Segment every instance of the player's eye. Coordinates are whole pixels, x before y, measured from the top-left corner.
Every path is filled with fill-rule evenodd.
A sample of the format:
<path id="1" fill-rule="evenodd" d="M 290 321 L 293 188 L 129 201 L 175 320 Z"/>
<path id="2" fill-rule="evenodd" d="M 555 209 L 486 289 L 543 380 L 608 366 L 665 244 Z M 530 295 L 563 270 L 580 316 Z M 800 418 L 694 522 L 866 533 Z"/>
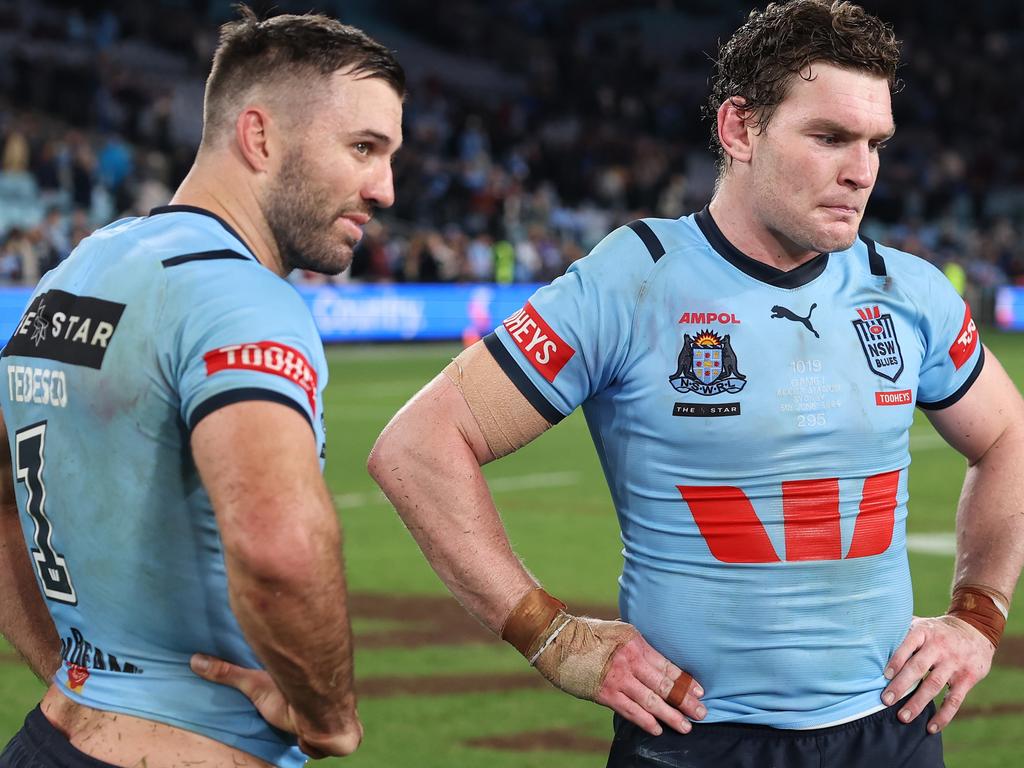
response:
<path id="1" fill-rule="evenodd" d="M 838 144 L 839 140 L 837 136 L 833 134 L 822 134 L 814 136 L 821 144 L 828 146 L 833 146 Z"/>
<path id="2" fill-rule="evenodd" d="M 879 152 L 883 150 L 887 146 L 888 142 L 886 141 L 879 141 L 877 142 L 871 142 L 870 145 L 874 151 Z"/>
<path id="3" fill-rule="evenodd" d="M 364 155 L 368 155 L 372 149 L 372 145 L 367 142 L 360 142 L 356 144 L 355 143 L 354 147 L 357 153 Z"/>

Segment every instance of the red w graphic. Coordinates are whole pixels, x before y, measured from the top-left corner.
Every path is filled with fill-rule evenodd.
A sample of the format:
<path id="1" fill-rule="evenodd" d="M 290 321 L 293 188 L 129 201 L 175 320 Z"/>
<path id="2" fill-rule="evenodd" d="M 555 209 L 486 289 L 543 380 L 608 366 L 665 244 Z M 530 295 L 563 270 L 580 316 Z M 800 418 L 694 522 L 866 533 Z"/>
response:
<path id="1" fill-rule="evenodd" d="M 781 561 L 765 529 L 744 492 L 734 486 L 677 486 L 713 556 L 720 561 L 732 563 L 764 563 Z M 828 479 L 782 482 L 786 561 L 842 560 L 839 503 L 839 479 Z M 852 541 L 845 560 L 882 554 L 890 546 L 893 534 L 899 475 L 897 470 L 869 477 L 865 481 Z"/>
<path id="2" fill-rule="evenodd" d="M 856 310 L 861 319 L 865 321 L 868 321 L 872 319 L 876 319 L 880 317 L 880 310 L 878 306 L 863 309 L 859 308 Z"/>

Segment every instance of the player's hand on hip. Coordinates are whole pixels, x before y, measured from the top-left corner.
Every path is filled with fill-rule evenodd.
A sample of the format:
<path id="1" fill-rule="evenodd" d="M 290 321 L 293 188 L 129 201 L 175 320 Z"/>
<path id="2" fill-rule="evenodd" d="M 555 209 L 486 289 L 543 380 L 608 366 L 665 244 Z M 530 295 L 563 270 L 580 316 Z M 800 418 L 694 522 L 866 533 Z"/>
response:
<path id="1" fill-rule="evenodd" d="M 540 672 L 557 687 L 579 698 L 593 701 L 608 707 L 653 735 L 661 735 L 660 720 L 681 733 L 690 732 L 689 718 L 701 719 L 707 712 L 698 699 L 704 692 L 696 682 L 647 643 L 634 626 L 623 622 L 573 616 L 561 611 L 551 624 L 549 630 L 537 640 L 530 659 Z"/>
<path id="2" fill-rule="evenodd" d="M 670 661 L 650 645 L 635 628 L 627 624 L 632 634 L 629 640 L 617 648 L 608 659 L 595 701 L 608 707 L 653 735 L 660 735 L 662 731 L 658 719 L 684 735 L 692 729 L 690 719 L 701 720 L 706 714 L 706 709 L 699 699 L 705 692 L 692 677 Z M 608 624 L 623 624 L 620 622 L 604 622 Z"/>
<path id="3" fill-rule="evenodd" d="M 190 659 L 190 667 L 196 675 L 208 681 L 236 688 L 250 699 L 261 716 L 271 725 L 281 730 L 297 735 L 300 749 L 310 758 L 318 759 L 330 756 L 347 756 L 356 750 L 363 738 L 363 729 L 357 713 L 353 710 L 351 717 L 346 718 L 342 730 L 331 733 L 316 733 L 307 728 L 300 727 L 299 718 L 271 677 L 265 670 L 241 667 L 221 659 L 195 653 Z"/>
<path id="4" fill-rule="evenodd" d="M 914 617 L 908 634 L 889 661 L 885 674 L 891 681 L 882 694 L 882 702 L 890 706 L 904 696 L 919 682 L 917 690 L 898 712 L 900 722 L 912 722 L 936 695 L 948 684 L 949 689 L 938 712 L 928 724 L 929 733 L 937 733 L 953 719 L 971 688 L 988 674 L 995 649 L 993 645 L 983 634 L 966 622 L 952 615 L 933 618 Z"/>

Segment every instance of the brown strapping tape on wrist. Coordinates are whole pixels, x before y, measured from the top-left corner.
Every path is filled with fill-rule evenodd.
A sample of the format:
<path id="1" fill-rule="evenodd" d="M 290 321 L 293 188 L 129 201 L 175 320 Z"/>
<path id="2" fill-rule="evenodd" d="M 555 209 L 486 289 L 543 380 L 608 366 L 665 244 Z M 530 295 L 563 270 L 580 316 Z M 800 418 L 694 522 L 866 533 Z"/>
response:
<path id="1" fill-rule="evenodd" d="M 523 597 L 506 619 L 501 630 L 501 638 L 512 645 L 525 657 L 529 658 L 529 651 L 537 639 L 549 626 L 559 612 L 566 609 L 565 604 L 550 595 L 544 590 L 538 587 Z"/>
<path id="2" fill-rule="evenodd" d="M 997 648 L 1005 627 L 1006 619 L 995 600 L 1002 600 L 1004 605 L 1008 605 L 1008 601 L 1002 593 L 980 585 L 964 585 L 955 586 L 948 614 L 964 621 L 977 629 Z"/>

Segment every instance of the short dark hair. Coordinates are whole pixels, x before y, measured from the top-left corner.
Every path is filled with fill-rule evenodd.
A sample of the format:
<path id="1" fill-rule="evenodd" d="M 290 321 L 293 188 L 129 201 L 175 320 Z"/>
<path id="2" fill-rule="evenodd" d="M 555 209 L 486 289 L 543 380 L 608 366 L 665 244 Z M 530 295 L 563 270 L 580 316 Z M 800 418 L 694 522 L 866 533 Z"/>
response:
<path id="1" fill-rule="evenodd" d="M 725 154 L 718 140 L 716 112 L 726 100 L 737 99 L 751 115 L 751 125 L 759 131 L 765 130 L 776 108 L 786 97 L 794 76 L 813 77 L 802 73 L 814 62 L 823 62 L 851 70 L 869 73 L 886 79 L 893 94 L 902 87 L 895 74 L 899 63 L 900 45 L 891 26 L 851 2 L 822 0 L 793 0 L 785 3 L 770 3 L 763 12 L 752 11 L 746 21 L 719 50 L 711 78 L 711 93 L 704 112 L 711 121 L 712 149 L 718 153 L 720 170 L 724 170 Z"/>
<path id="2" fill-rule="evenodd" d="M 356 28 L 319 14 L 292 15 L 287 14 L 261 20 L 244 4 L 235 5 L 241 19 L 223 25 L 205 90 L 203 143 L 207 143 L 234 123 L 235 96 L 246 93 L 253 85 L 281 83 L 288 94 L 288 86 L 302 93 L 301 79 L 313 76 L 327 77 L 344 68 L 357 76 L 383 79 L 403 100 L 405 95 L 405 73 L 392 51 Z"/>

